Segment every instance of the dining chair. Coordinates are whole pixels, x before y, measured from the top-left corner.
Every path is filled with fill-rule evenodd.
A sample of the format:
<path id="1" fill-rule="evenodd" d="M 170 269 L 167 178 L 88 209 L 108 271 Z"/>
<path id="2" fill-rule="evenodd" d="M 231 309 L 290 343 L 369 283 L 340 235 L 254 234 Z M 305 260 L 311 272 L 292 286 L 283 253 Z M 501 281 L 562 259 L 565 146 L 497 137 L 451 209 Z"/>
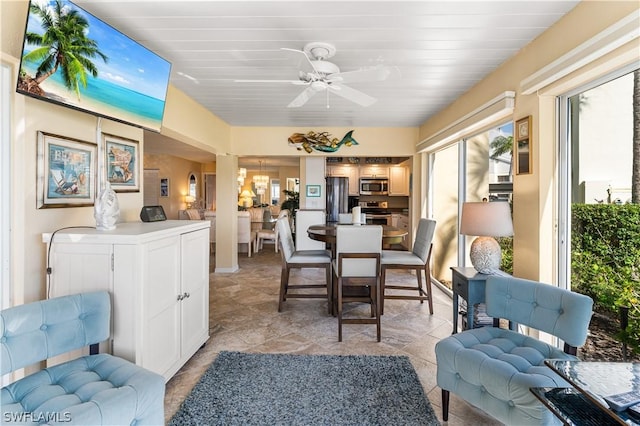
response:
<path id="1" fill-rule="evenodd" d="M 338 223 L 341 224 L 351 224 L 353 219 L 353 215 L 350 213 L 339 213 L 338 218 Z"/>
<path id="2" fill-rule="evenodd" d="M 276 229 L 279 235 L 280 250 L 282 266 L 279 299 L 278 308 L 278 312 L 281 312 L 283 304 L 288 298 L 323 298 L 327 300 L 329 314 L 332 312 L 331 258 L 331 253 L 327 250 L 296 250 L 288 217 L 285 216 L 278 219 L 276 223 Z M 291 269 L 303 269 L 306 268 L 325 268 L 325 283 L 321 284 L 290 284 L 289 281 Z M 322 290 L 319 292 L 309 292 L 308 289 Z M 301 293 L 296 290 L 303 290 Z"/>
<path id="3" fill-rule="evenodd" d="M 376 225 L 355 226 L 351 225 L 336 225 L 336 258 L 333 262 L 333 267 L 336 279 L 336 291 L 338 326 L 338 341 L 342 342 L 342 324 L 376 324 L 377 342 L 381 341 L 380 307 L 381 296 L 380 275 L 380 263 L 382 248 L 382 226 Z M 350 302 L 363 302 L 371 304 L 371 318 L 365 318 L 361 316 L 353 315 L 346 318 L 343 315 L 343 305 Z"/>
<path id="4" fill-rule="evenodd" d="M 199 210 L 195 209 L 188 209 L 184 212 L 186 213 L 189 220 L 202 220 Z"/>
<path id="5" fill-rule="evenodd" d="M 420 300 L 421 303 L 428 299 L 429 311 L 433 315 L 433 308 L 431 278 L 430 263 L 432 244 L 436 224 L 435 220 L 422 218 L 419 222 L 415 240 L 411 251 L 405 250 L 383 250 L 381 258 L 381 291 L 382 295 L 381 306 L 381 311 L 384 315 L 384 299 L 391 299 Z M 386 285 L 386 270 L 393 269 L 415 270 L 417 278 L 417 286 L 395 285 Z M 387 289 L 400 290 L 404 292 L 400 294 L 387 294 Z M 423 288 L 422 273 L 424 272 L 426 283 L 426 293 Z M 417 294 L 407 294 L 406 291 L 417 291 Z"/>
<path id="6" fill-rule="evenodd" d="M 269 241 L 273 241 L 275 247 L 275 251 L 277 254 L 279 243 L 278 245 L 279 234 L 278 230 L 275 226 L 273 229 L 262 229 L 257 232 L 256 243 L 254 248 L 254 252 L 257 252 L 263 248 L 263 243 L 265 240 Z M 288 221 L 289 215 L 289 211 L 286 209 L 284 209 L 279 212 L 277 219 L 285 217 Z"/>
<path id="7" fill-rule="evenodd" d="M 295 217 L 295 245 L 298 250 L 322 250 L 326 248 L 326 244 L 324 242 L 313 240 L 308 236 L 307 229 L 312 225 L 324 224 L 326 221 L 326 212 L 323 210 L 297 210 Z"/>

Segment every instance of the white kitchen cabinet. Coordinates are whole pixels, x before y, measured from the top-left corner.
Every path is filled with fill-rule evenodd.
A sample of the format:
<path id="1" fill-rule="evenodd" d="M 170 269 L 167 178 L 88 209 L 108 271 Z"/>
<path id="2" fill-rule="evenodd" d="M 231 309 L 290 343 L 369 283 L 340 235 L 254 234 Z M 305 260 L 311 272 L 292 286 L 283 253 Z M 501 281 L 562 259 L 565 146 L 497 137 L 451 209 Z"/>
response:
<path id="1" fill-rule="evenodd" d="M 360 178 L 364 177 L 369 178 L 389 178 L 389 166 L 385 165 L 366 165 L 364 166 L 360 166 L 359 173 Z"/>
<path id="2" fill-rule="evenodd" d="M 359 170 L 358 166 L 346 165 L 327 165 L 327 176 L 334 177 L 348 177 L 349 181 L 349 196 L 359 196 Z"/>
<path id="3" fill-rule="evenodd" d="M 209 338 L 209 221 L 171 221 L 144 223 L 139 222 L 121 223 L 113 231 L 100 231 L 93 229 L 65 229 L 55 233 L 51 242 L 51 234 L 44 234 L 42 239 L 50 245 L 50 259 L 49 298 L 85 291 L 108 290 L 112 296 L 112 353 L 162 375 L 168 381 Z"/>
<path id="4" fill-rule="evenodd" d="M 389 169 L 389 196 L 410 196 L 409 179 L 409 168 L 404 166 L 390 166 Z"/>

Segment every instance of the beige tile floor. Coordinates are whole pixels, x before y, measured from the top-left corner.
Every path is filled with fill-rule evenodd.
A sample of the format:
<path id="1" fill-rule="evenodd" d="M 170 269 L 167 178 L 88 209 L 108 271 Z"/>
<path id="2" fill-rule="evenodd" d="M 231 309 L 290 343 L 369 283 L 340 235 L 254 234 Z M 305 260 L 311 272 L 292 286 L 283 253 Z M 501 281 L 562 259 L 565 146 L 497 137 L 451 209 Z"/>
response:
<path id="1" fill-rule="evenodd" d="M 437 341 L 452 333 L 452 305 L 449 297 L 434 286 L 434 315 L 429 315 L 428 304 L 405 300 L 386 300 L 382 323 L 382 341 L 376 342 L 375 325 L 343 325 L 343 343 L 337 342 L 337 319 L 327 314 L 326 302 L 320 299 L 293 299 L 286 301 L 282 313 L 277 312 L 280 270 L 280 255 L 274 252 L 273 245 L 265 244 L 264 249 L 249 258 L 244 254 L 239 254 L 239 271 L 231 274 L 210 273 L 210 339 L 167 384 L 165 400 L 165 418 L 170 419 L 209 365 L 220 351 L 241 351 L 257 353 L 357 354 L 404 355 L 409 357 L 418 374 L 425 392 L 441 422 L 442 420 L 440 390 L 436 384 L 436 362 L 434 348 Z M 453 395 L 450 402 L 449 425 L 500 425 L 496 421 Z M 292 271 L 290 282 L 320 282 L 324 279 L 323 270 Z M 416 283 L 416 276 L 405 271 L 389 271 L 387 281 Z M 368 309 L 364 304 L 352 309 Z"/>

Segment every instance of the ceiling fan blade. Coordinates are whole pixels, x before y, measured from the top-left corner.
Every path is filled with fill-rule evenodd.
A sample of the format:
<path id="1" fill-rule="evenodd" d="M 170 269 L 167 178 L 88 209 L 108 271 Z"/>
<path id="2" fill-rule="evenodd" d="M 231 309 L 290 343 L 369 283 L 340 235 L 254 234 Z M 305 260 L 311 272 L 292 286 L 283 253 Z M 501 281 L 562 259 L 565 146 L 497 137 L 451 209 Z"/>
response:
<path id="1" fill-rule="evenodd" d="M 309 72 L 311 72 L 319 76 L 319 74 L 313 63 L 306 53 L 304 51 L 296 49 L 286 48 L 281 48 L 281 50 L 287 51 L 294 52 L 298 54 L 301 54 L 305 59 L 304 63 Z"/>
<path id="2" fill-rule="evenodd" d="M 287 107 L 290 108 L 294 108 L 303 106 L 311 97 L 318 92 L 311 86 L 309 86 L 298 95 Z"/>
<path id="3" fill-rule="evenodd" d="M 344 85 L 334 83 L 327 86 L 328 90 L 337 95 L 353 102 L 362 106 L 366 107 L 371 105 L 378 100 L 360 91 Z"/>
<path id="4" fill-rule="evenodd" d="M 296 85 L 305 85 L 309 83 L 304 81 L 298 80 L 261 80 L 241 79 L 235 79 L 237 80 L 232 80 L 236 83 L 286 83 Z"/>
<path id="5" fill-rule="evenodd" d="M 360 70 L 350 71 L 339 73 L 329 75 L 329 81 L 334 81 L 344 83 L 369 82 L 386 80 L 390 78 L 400 78 L 400 71 L 398 67 L 394 66 L 389 66 L 377 65 L 377 66 Z"/>

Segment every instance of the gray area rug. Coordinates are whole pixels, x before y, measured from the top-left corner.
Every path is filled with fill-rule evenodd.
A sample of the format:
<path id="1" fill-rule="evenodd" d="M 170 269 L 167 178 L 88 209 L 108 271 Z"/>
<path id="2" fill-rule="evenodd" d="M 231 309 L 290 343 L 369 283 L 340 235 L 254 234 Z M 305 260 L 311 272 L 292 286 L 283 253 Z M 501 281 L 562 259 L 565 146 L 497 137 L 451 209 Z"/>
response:
<path id="1" fill-rule="evenodd" d="M 168 424 L 171 425 L 436 425 L 440 424 L 427 399 L 414 369 L 407 356 L 356 356 L 257 354 L 234 352 L 221 352 L 205 373 Z"/>

